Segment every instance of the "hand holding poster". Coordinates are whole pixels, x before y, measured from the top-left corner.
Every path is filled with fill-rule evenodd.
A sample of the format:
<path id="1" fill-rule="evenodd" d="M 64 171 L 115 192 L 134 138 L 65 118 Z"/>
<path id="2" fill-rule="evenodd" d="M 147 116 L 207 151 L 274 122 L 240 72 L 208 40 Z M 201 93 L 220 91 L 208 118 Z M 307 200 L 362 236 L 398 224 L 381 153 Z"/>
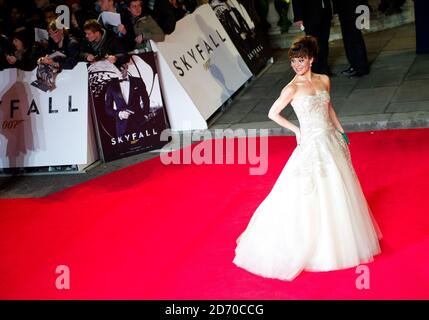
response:
<path id="1" fill-rule="evenodd" d="M 104 25 L 119 26 L 121 23 L 121 18 L 120 14 L 106 11 L 105 11 L 101 13 L 101 18 L 103 22 Z"/>

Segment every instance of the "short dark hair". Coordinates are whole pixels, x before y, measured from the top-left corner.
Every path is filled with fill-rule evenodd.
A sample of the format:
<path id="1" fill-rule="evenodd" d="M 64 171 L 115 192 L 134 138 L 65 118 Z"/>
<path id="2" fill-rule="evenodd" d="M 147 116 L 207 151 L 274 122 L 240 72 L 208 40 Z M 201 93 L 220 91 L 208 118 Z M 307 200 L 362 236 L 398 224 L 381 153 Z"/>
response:
<path id="1" fill-rule="evenodd" d="M 137 1 L 141 3 L 142 5 L 142 0 L 126 0 L 125 3 L 127 8 L 129 8 L 132 2 L 136 2 Z"/>
<path id="2" fill-rule="evenodd" d="M 90 30 L 93 32 L 98 32 L 103 33 L 103 28 L 101 24 L 96 20 L 94 19 L 89 19 L 91 20 L 87 20 L 84 25 L 83 28 L 84 31 L 89 30 Z"/>
<path id="3" fill-rule="evenodd" d="M 25 27 L 18 27 L 14 32 L 12 39 L 16 39 L 15 38 L 19 40 L 23 43 L 23 46 L 27 49 L 32 47 L 34 43 L 34 33 L 30 32 L 30 30 Z"/>
<path id="4" fill-rule="evenodd" d="M 306 57 L 311 58 L 316 58 L 318 54 L 319 49 L 316 38 L 315 38 L 311 36 L 301 36 L 294 41 L 288 52 L 288 55 L 289 59 Z"/>

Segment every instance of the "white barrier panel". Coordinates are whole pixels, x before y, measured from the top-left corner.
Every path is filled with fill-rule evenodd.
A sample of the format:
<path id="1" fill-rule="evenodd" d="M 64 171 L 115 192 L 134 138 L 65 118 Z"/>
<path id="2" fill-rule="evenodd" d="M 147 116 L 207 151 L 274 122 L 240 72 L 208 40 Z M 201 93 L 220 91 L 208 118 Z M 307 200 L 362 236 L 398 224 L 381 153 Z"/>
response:
<path id="1" fill-rule="evenodd" d="M 266 65 L 272 54 L 268 40 L 259 26 L 255 25 L 244 6 L 241 4 L 242 0 L 210 0 L 209 3 L 211 6 L 217 17 L 245 62 L 254 75 L 258 74 Z"/>
<path id="2" fill-rule="evenodd" d="M 56 77 L 56 88 L 51 92 L 43 92 L 30 84 L 36 79 L 36 69 L 32 72 L 27 72 L 15 69 L 8 69 L 0 72 L 0 168 L 55 166 L 64 165 L 79 165 L 88 163 L 88 126 L 92 129 L 88 115 L 88 76 L 86 63 L 80 63 L 72 70 L 64 70 Z"/>
<path id="3" fill-rule="evenodd" d="M 217 18 L 210 6 L 206 4 L 199 7 L 191 15 L 187 15 L 176 24 L 176 30 L 165 38 L 165 42 L 152 43 L 159 56 L 159 67 L 161 71 L 161 82 L 170 122 L 173 130 L 203 129 L 207 128 L 206 120 L 250 78 L 252 74 Z"/>

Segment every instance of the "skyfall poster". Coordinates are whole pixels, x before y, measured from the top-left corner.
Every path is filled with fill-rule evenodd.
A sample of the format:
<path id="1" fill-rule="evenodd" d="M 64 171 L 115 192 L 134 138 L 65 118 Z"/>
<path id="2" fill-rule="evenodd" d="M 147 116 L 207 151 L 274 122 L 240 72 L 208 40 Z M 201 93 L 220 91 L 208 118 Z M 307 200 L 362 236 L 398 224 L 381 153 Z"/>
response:
<path id="1" fill-rule="evenodd" d="M 160 141 L 162 131 L 168 128 L 168 123 L 162 97 L 157 69 L 153 52 L 130 56 L 129 62 L 119 67 L 107 61 L 99 61 L 88 66 L 90 91 L 92 98 L 99 142 L 102 150 L 102 158 L 107 162 L 144 152 L 161 148 L 169 141 Z"/>

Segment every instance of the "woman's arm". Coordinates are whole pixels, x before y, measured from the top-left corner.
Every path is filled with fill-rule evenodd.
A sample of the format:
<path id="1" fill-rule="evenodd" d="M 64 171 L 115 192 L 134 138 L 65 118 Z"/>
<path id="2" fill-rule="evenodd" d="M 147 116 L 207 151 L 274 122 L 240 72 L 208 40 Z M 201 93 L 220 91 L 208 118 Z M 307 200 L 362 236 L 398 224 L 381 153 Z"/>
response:
<path id="1" fill-rule="evenodd" d="M 297 137 L 297 141 L 299 144 L 300 134 L 300 128 L 295 125 L 291 122 L 280 115 L 281 111 L 291 102 L 295 94 L 296 90 L 295 85 L 287 85 L 282 91 L 279 97 L 273 104 L 269 111 L 268 116 L 269 118 L 277 123 L 281 126 L 294 132 Z"/>

